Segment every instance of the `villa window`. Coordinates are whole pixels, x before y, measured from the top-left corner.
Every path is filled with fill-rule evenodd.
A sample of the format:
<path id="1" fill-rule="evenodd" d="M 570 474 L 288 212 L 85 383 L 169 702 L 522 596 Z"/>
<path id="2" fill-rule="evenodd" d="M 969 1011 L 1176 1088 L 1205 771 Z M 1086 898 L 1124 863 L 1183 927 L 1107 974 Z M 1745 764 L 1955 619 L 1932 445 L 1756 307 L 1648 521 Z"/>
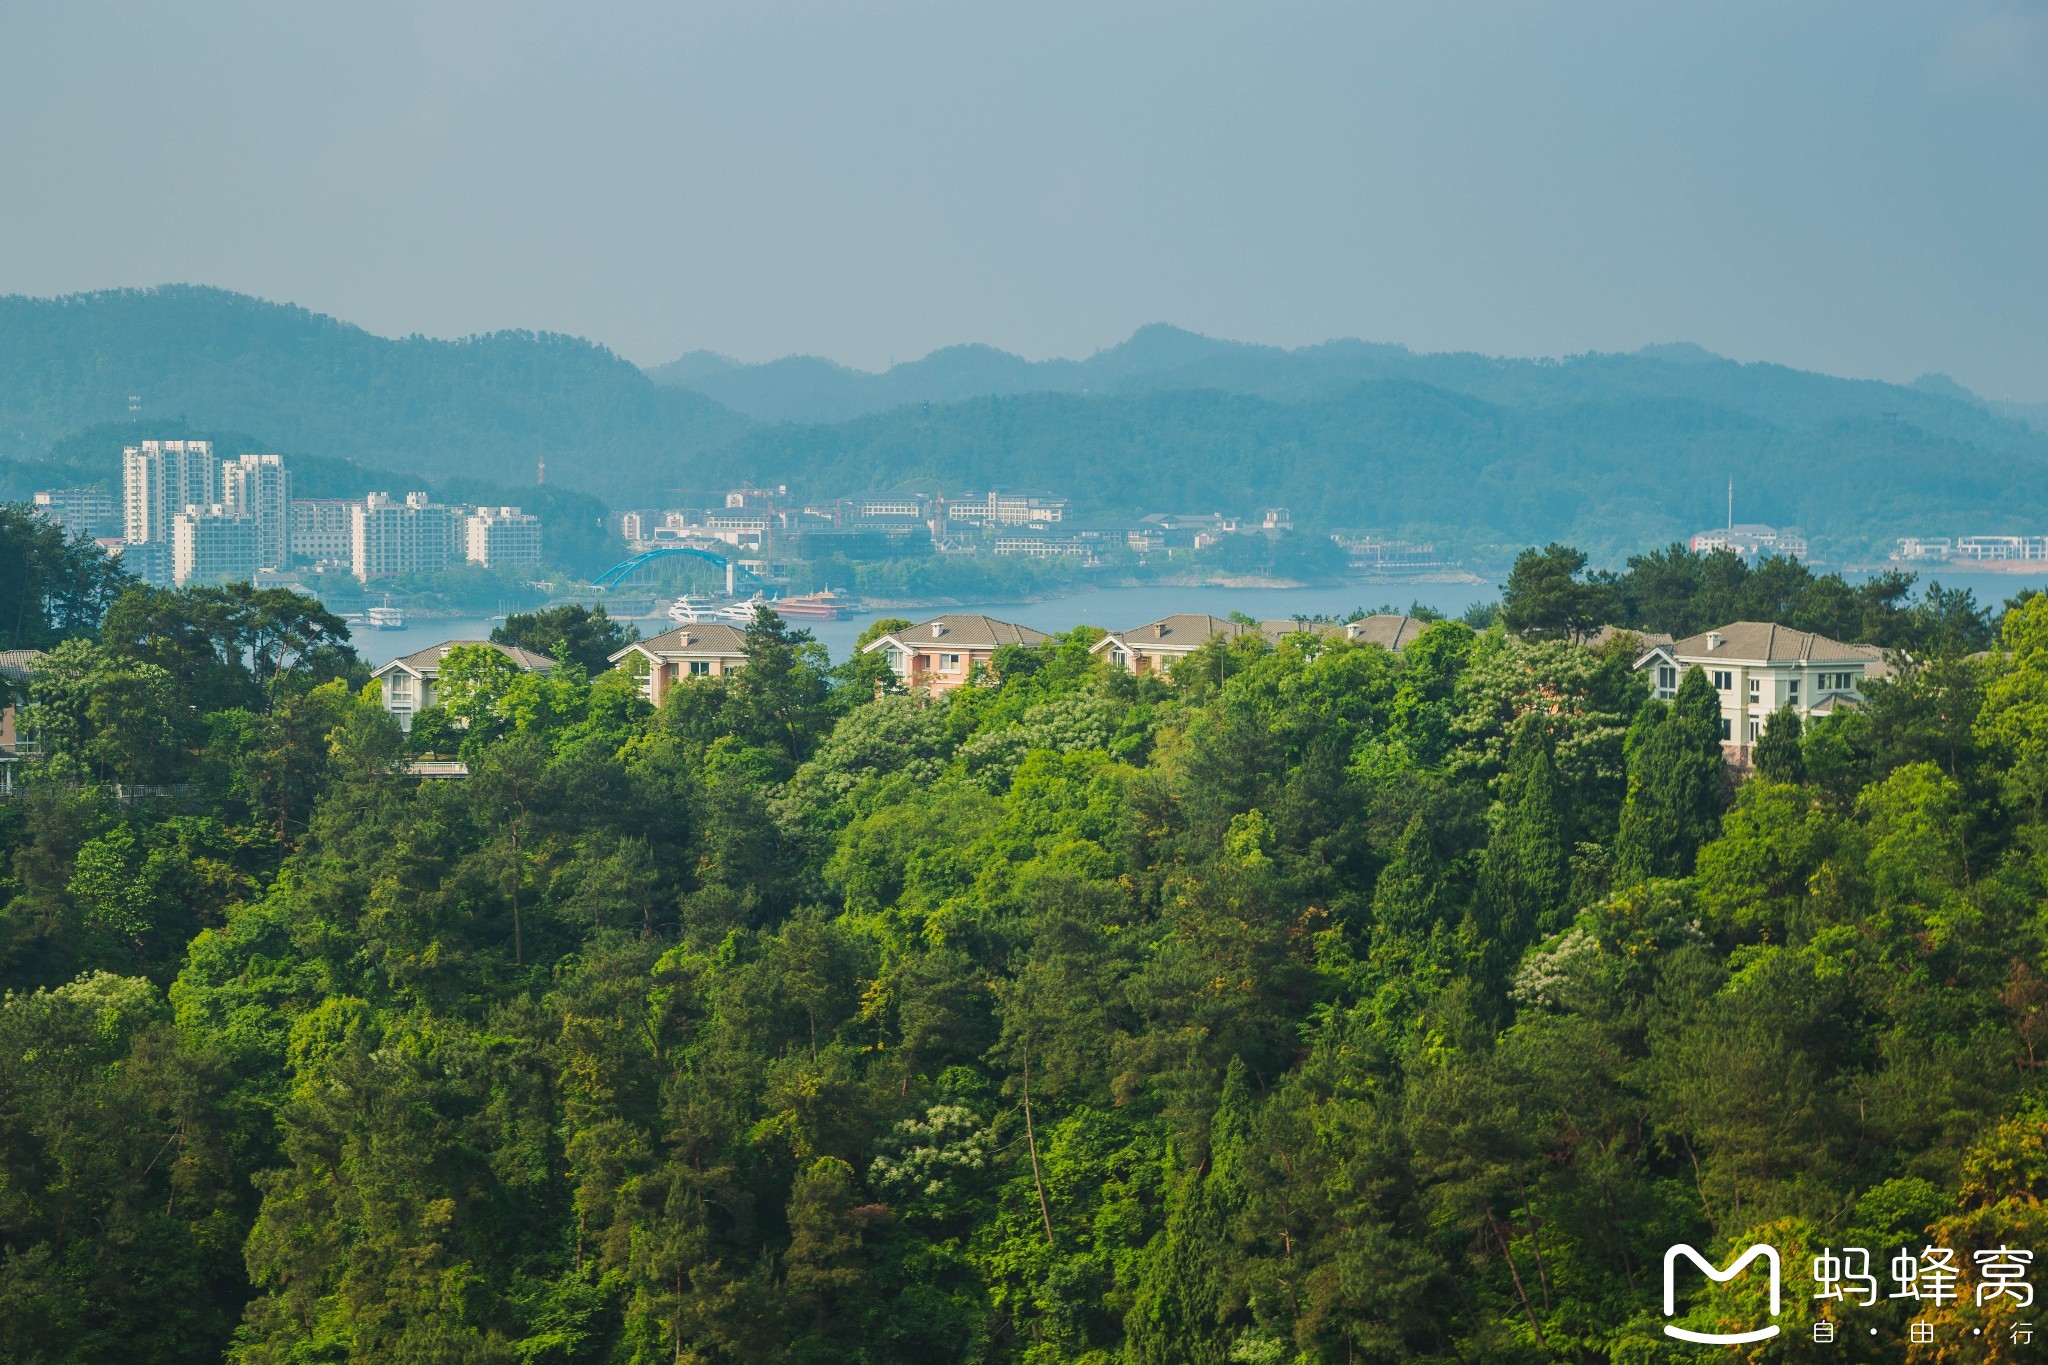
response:
<path id="1" fill-rule="evenodd" d="M 1800 696 L 1800 681 L 1795 678 L 1788 683 L 1788 701 L 1795 704 L 1799 702 Z"/>
<path id="2" fill-rule="evenodd" d="M 957 653 L 943 653 L 939 656 L 939 669 L 943 672 L 958 672 L 961 668 L 962 655 Z"/>
<path id="3" fill-rule="evenodd" d="M 1711 683 L 1718 691 L 1727 691 L 1733 688 L 1733 675 L 1731 671 L 1715 670 L 1711 674 Z"/>
<path id="4" fill-rule="evenodd" d="M 1753 677 L 1749 679 L 1749 695 L 1752 702 L 1760 700 L 1762 692 L 1760 679 Z"/>
<path id="5" fill-rule="evenodd" d="M 1732 737 L 1732 723 L 1730 719 L 1724 716 L 1720 721 L 1720 737 L 1723 742 L 1729 742 Z"/>
<path id="6" fill-rule="evenodd" d="M 712 669 L 711 662 L 707 660 L 687 660 L 688 675 L 692 677 L 699 677 L 710 676 Z"/>
<path id="7" fill-rule="evenodd" d="M 1748 723 L 1748 737 L 1753 742 L 1759 738 L 1762 723 L 1752 718 Z"/>
<path id="8" fill-rule="evenodd" d="M 1658 667 L 1657 674 L 1657 681 L 1659 690 L 1665 692 L 1674 692 L 1678 684 L 1678 672 L 1675 666 L 1667 666 Z"/>

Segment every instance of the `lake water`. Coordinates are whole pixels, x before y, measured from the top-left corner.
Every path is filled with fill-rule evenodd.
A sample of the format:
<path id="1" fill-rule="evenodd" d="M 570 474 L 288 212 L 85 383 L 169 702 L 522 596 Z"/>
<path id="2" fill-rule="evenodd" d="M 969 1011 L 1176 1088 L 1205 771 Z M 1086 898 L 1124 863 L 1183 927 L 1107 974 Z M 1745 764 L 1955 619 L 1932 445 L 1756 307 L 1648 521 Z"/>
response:
<path id="1" fill-rule="evenodd" d="M 848 658 L 861 631 L 884 616 L 922 620 L 946 612 L 984 614 L 1052 633 L 1084 624 L 1122 630 L 1180 612 L 1226 616 L 1236 610 L 1263 620 L 1323 615 L 1337 617 L 1391 603 L 1402 610 L 1414 601 L 1454 617 L 1475 603 L 1498 600 L 1498 586 L 1487 583 L 1407 583 L 1351 582 L 1330 586 L 1278 589 L 1160 586 L 1102 588 L 1036 602 L 995 602 L 940 608 L 906 609 L 850 614 L 835 622 L 798 622 L 825 645 L 835 661 Z M 401 631 L 357 631 L 353 640 L 360 654 L 374 665 L 449 639 L 484 639 L 503 617 L 421 619 Z M 2048 575 L 1938 573 L 1921 575 L 1952 589 L 1971 588 L 1980 603 L 1996 605 L 2027 587 L 2048 590 Z M 634 621 L 645 637 L 669 628 L 671 623 L 662 618 Z M 1868 575 L 1854 572 L 1845 576 L 1857 582 Z"/>
<path id="2" fill-rule="evenodd" d="M 1049 632 L 1062 631 L 1083 623 L 1121 630 L 1179 612 L 1226 616 L 1237 610 L 1262 619 L 1287 619 L 1299 615 L 1343 615 L 1393 602 L 1401 610 L 1416 601 L 1453 616 L 1475 603 L 1499 596 L 1492 584 L 1355 584 L 1279 589 L 1152 586 L 1098 589 L 1036 602 L 992 602 L 949 607 L 851 613 L 836 621 L 796 621 L 827 647 L 835 662 L 849 656 L 860 633 L 875 620 L 892 617 L 922 620 L 943 613 L 984 614 Z M 357 630 L 352 637 L 358 652 L 374 665 L 452 639 L 484 639 L 504 618 L 465 617 L 461 618 L 416 618 L 402 631 Z M 633 621 L 646 637 L 671 627 L 665 618 Z"/>

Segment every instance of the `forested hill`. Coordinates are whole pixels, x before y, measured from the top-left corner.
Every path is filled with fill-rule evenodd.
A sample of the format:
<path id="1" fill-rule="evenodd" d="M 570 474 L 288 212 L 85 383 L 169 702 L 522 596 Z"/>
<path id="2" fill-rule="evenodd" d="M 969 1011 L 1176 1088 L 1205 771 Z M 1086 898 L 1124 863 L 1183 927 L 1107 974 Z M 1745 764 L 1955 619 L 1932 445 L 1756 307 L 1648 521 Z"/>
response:
<path id="1" fill-rule="evenodd" d="M 1820 720 L 1773 714 L 1742 778 L 1723 762 L 1717 689 L 1696 666 L 1663 703 L 1630 665 L 1640 641 L 1542 638 L 1547 605 L 1614 585 L 1574 580 L 1572 551 L 1531 552 L 1504 607 L 1526 630 L 1434 622 L 1400 652 L 1316 635 L 1214 637 L 1164 675 L 1113 668 L 1089 628 L 1000 652 L 977 686 L 906 695 L 877 653 L 838 665 L 764 609 L 746 630 L 742 668 L 675 684 L 654 710 L 630 671 L 585 672 L 624 642 L 608 618 L 574 608 L 507 620 L 501 634 L 562 661 L 544 675 L 477 644 L 442 658 L 435 699 L 402 734 L 326 608 L 284 590 L 133 587 L 107 559 L 17 507 L 0 506 L 1 644 L 44 647 L 21 720 L 40 745 L 0 800 L 0 1353 L 7 1365 L 296 1365 L 337 1361 L 469 1365 L 1633 1365 L 1717 1361 L 2027 1361 L 2048 1217 L 2048 597 L 2032 596 L 1990 624 L 1964 602 L 1842 587 L 1800 595 L 1902 628 L 1892 676 Z M 1660 1285 L 1660 1256 L 1682 1243 L 1722 1266 L 1758 1243 L 1782 1258 L 1783 1313 L 1766 1316 L 1760 1275 Z M 1732 565 L 1666 562 L 1611 603 L 1709 609 Z M 1764 1321 L 1784 1334 L 1755 1354 L 1680 1352 L 1665 1331 L 1726 1332 Z M 467 778 L 421 780 L 410 762 L 458 756 Z M 1856 1294 L 1851 1247 L 1897 1291 Z M 1744 600 L 1758 603 L 1797 575 L 1775 560 Z M 1811 1354 L 1817 1321 L 1854 1346 Z M 1672 599 L 1682 569 L 1708 596 Z"/>
<path id="2" fill-rule="evenodd" d="M 455 477 L 529 488 L 544 458 L 550 484 L 594 493 L 612 506 L 651 505 L 743 480 L 787 483 L 807 500 L 919 482 L 953 491 L 995 485 L 1056 488 L 1088 518 L 1286 505 L 1309 530 L 1356 529 L 1435 539 L 1477 563 L 1560 537 L 1609 562 L 1721 521 L 1731 479 L 1739 518 L 1800 527 L 1833 559 L 1860 557 L 1901 534 L 2036 531 L 2032 510 L 2048 502 L 2048 436 L 1935 376 L 1904 387 L 1731 362 L 1684 345 L 1553 363 L 1417 353 L 1349 340 L 1291 351 L 1216 341 L 1159 326 L 1084 361 L 1028 362 L 985 347 L 952 348 L 876 377 L 805 359 L 748 367 L 699 353 L 648 375 L 594 343 L 550 334 L 504 333 L 458 341 L 382 338 L 307 311 L 210 289 L 177 287 L 46 299 L 0 298 L 0 460 L 41 461 L 72 434 L 122 421 L 241 433 L 294 457 L 340 459 L 438 486 Z M 42 487 L 36 467 L 13 480 Z"/>
<path id="3" fill-rule="evenodd" d="M 1617 394 L 1600 401 L 1515 406 L 1406 381 L 1375 381 L 1295 404 L 1213 390 L 1115 395 L 1031 394 L 900 409 L 832 425 L 760 427 L 738 439 L 722 457 L 735 467 L 767 471 L 812 495 L 849 493 L 911 479 L 956 488 L 1008 483 L 1066 490 L 1087 516 L 1113 516 L 1139 509 L 1212 510 L 1287 505 L 1304 524 L 1433 537 L 1481 558 L 1556 535 L 1610 560 L 1721 522 L 1729 480 L 1737 484 L 1741 517 L 1803 527 L 1829 556 L 1866 553 L 1898 535 L 1958 528 L 2018 531 L 2048 496 L 2048 439 L 2015 426 L 1984 445 L 1883 416 L 1775 422 L 1689 397 Z"/>
<path id="4" fill-rule="evenodd" d="M 559 335 L 506 332 L 454 341 L 381 338 L 332 318 L 215 289 L 179 286 L 53 298 L 0 297 L 0 456 L 35 457 L 67 433 L 130 416 L 130 396 L 140 398 L 139 416 L 254 432 L 274 448 L 435 477 L 457 475 L 531 484 L 539 460 L 549 461 L 549 479 L 596 490 L 723 442 L 746 423 L 697 393 L 656 386 L 636 367 L 591 342 Z"/>

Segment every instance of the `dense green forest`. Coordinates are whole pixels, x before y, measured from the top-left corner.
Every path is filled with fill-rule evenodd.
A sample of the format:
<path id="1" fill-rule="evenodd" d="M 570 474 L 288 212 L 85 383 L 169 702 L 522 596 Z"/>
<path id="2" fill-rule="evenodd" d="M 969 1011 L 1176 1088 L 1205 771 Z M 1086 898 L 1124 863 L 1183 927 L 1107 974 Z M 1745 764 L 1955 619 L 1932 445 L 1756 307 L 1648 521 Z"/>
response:
<path id="1" fill-rule="evenodd" d="M 261 434 L 270 447 L 440 484 L 463 478 L 527 488 L 544 458 L 550 484 L 591 493 L 613 507 L 680 504 L 743 481 L 789 484 L 799 499 L 822 500 L 910 483 L 948 489 L 1044 486 L 1070 495 L 1084 519 L 1286 505 L 1310 531 L 1355 530 L 1435 539 L 1481 562 L 1559 534 L 1608 561 L 1720 522 L 1731 477 L 1741 519 L 1802 527 L 1834 559 L 1865 555 L 1898 535 L 2031 531 L 2025 509 L 2048 497 L 2048 435 L 1936 379 L 1907 387 L 1738 363 L 1679 346 L 1553 362 L 1412 353 L 1401 347 L 1341 341 L 1292 351 L 1220 342 L 1157 326 L 1084 361 L 1027 362 L 984 347 L 956 347 L 873 376 L 802 358 L 753 367 L 696 355 L 648 375 L 594 344 L 557 336 L 507 333 L 455 342 L 381 339 L 328 318 L 215 290 L 172 288 L 0 302 L 0 459 L 29 463 L 81 428 L 129 419 L 128 398 L 140 397 L 140 420 Z"/>
<path id="2" fill-rule="evenodd" d="M 1566 548 L 1534 552 L 1503 604 L 1523 633 L 1440 621 L 1399 655 L 1309 635 L 1208 644 L 1165 679 L 1106 671 L 1086 629 L 999 656 L 995 675 L 937 700 L 891 692 L 875 658 L 841 666 L 766 612 L 750 628 L 743 672 L 678 687 L 652 712 L 626 672 L 586 672 L 622 635 L 576 609 L 507 622 L 507 638 L 562 650 L 558 672 L 525 676 L 478 646 L 448 657 L 436 729 L 467 761 L 466 781 L 419 780 L 333 616 L 288 592 L 138 589 L 107 569 L 81 597 L 71 548 L 17 509 L 0 518 L 15 644 L 45 648 L 22 719 L 41 749 L 0 804 L 0 1359 L 25 1362 L 1253 1362 L 1663 1360 L 1657 1257 L 1675 1239 L 1726 1252 L 1767 1239 L 1795 1266 L 1828 1243 L 2041 1246 L 2048 1175 L 2042 849 L 2048 848 L 2048 598 L 1990 613 L 1876 590 L 1857 609 L 1906 653 L 1866 706 L 1803 731 L 1775 720 L 1746 781 L 1721 762 L 1714 691 L 1695 669 L 1670 704 L 1647 701 L 1625 637 L 1595 651 L 1570 638 L 1581 588 L 1648 613 L 1650 577 L 1598 579 Z M 1728 586 L 1699 564 L 1662 574 L 1667 606 L 1700 611 Z M 1857 1318 L 1887 1330 L 1853 1358 L 1901 1360 L 1902 1304 Z M 1794 1291 L 1772 1359 L 1795 1359 L 1812 1303 Z M 1739 1319 L 1742 1288 L 1693 1301 L 1695 1326 Z M 1935 1314 L 1958 1331 L 1977 1324 L 1965 1259 L 1964 1299 Z"/>

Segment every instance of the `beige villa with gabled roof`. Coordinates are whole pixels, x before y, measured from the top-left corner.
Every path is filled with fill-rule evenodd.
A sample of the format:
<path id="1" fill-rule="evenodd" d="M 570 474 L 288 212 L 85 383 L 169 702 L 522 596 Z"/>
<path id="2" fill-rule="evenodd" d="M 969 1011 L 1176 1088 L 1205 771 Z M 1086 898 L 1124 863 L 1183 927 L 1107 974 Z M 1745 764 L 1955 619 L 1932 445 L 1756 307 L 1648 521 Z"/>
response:
<path id="1" fill-rule="evenodd" d="M 1673 698 L 1686 671 L 1695 665 L 1705 672 L 1721 701 L 1721 740 L 1734 762 L 1745 764 L 1771 713 L 1787 706 L 1803 718 L 1825 717 L 1841 706 L 1861 705 L 1863 681 L 1885 677 L 1889 671 L 1882 650 L 1870 645 L 1849 644 L 1766 622 L 1736 622 L 1683 639 L 1656 643 L 1638 657 L 1632 668 L 1649 676 L 1654 696 Z"/>
<path id="2" fill-rule="evenodd" d="M 1211 639 L 1219 636 L 1234 640 L 1245 636 L 1257 636 L 1276 644 L 1289 635 L 1301 632 L 1397 651 L 1413 641 L 1428 623 L 1405 615 L 1378 614 L 1343 623 L 1267 620 L 1254 624 L 1203 614 L 1178 614 L 1123 631 L 1110 632 L 1091 646 L 1090 652 L 1106 658 L 1113 666 L 1141 675 L 1163 673 Z"/>
<path id="3" fill-rule="evenodd" d="M 635 642 L 607 657 L 611 665 L 639 674 L 641 693 L 657 707 L 675 683 L 692 679 L 719 677 L 735 672 L 745 664 L 746 629 L 716 622 L 688 623 L 651 638 Z"/>
<path id="4" fill-rule="evenodd" d="M 402 729 L 409 731 L 416 713 L 435 704 L 440 663 L 450 651 L 463 646 L 481 646 L 498 651 L 512 661 L 522 672 L 549 674 L 554 669 L 556 661 L 536 652 L 487 640 L 448 640 L 387 662 L 371 672 L 372 680 L 378 682 L 384 708 L 397 719 Z"/>
<path id="5" fill-rule="evenodd" d="M 862 653 L 882 653 L 904 687 L 938 694 L 966 684 L 977 668 L 992 673 L 995 652 L 1006 645 L 1035 646 L 1048 638 L 1045 632 L 981 615 L 958 614 L 941 616 L 879 637 L 864 647 Z"/>

